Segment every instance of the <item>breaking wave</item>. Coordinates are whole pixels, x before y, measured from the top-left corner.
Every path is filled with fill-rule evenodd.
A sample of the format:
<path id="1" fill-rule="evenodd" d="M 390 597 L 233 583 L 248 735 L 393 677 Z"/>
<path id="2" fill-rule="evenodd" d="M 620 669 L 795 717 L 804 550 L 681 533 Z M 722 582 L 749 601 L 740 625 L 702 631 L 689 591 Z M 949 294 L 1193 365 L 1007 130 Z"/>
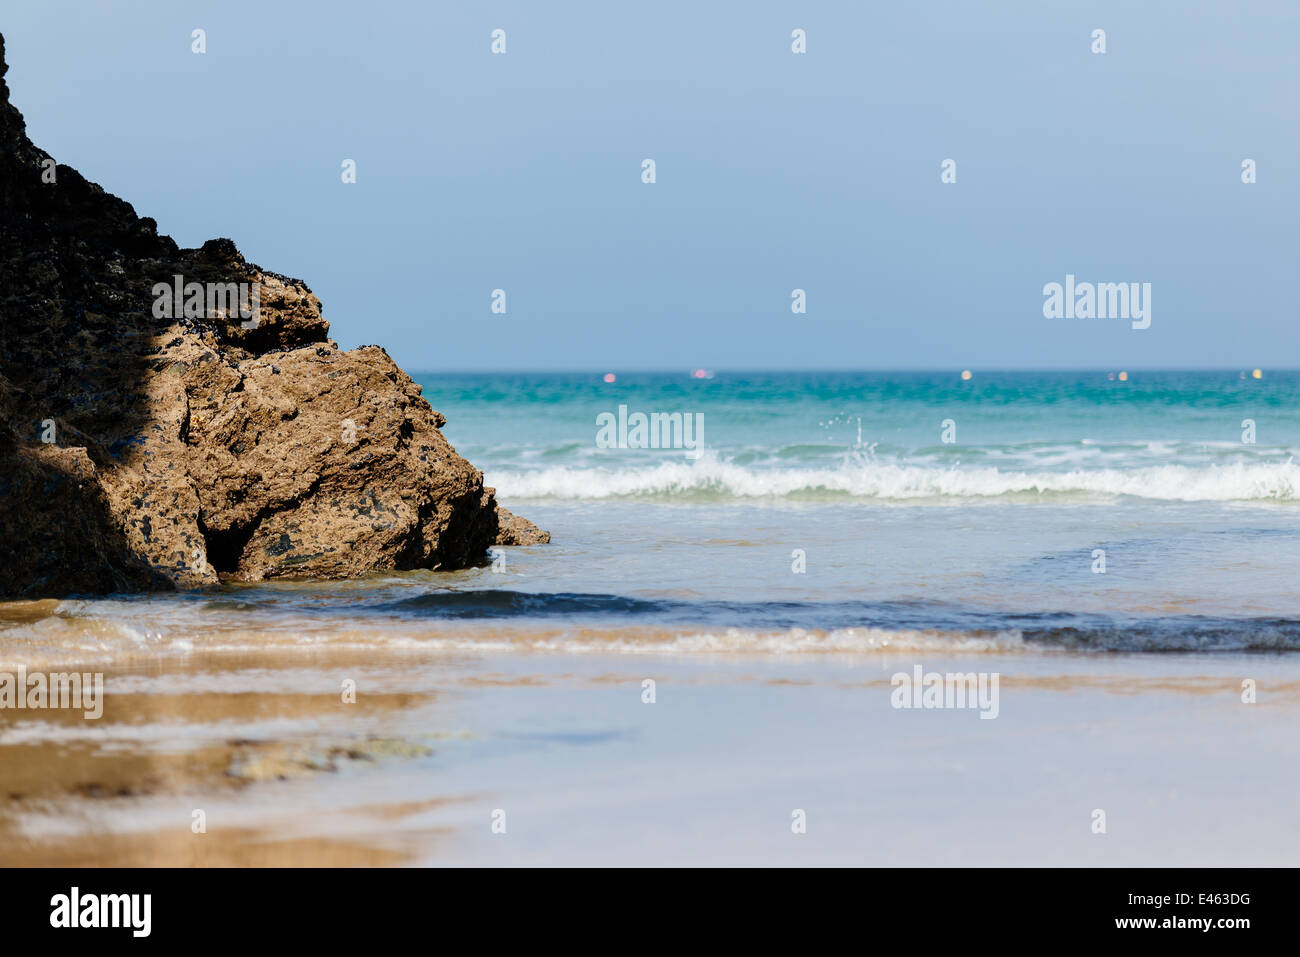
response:
<path id="1" fill-rule="evenodd" d="M 669 461 L 638 468 L 551 467 L 527 471 L 500 470 L 487 477 L 502 498 L 585 500 L 617 499 L 671 499 L 713 501 L 729 499 L 792 498 L 851 498 L 887 501 L 915 501 L 952 499 L 1029 501 L 1067 497 L 1106 500 L 1124 496 L 1169 501 L 1225 501 L 1291 502 L 1300 500 L 1300 466 L 1293 462 L 1150 466 L 1133 468 L 1102 468 L 1061 471 L 1007 470 L 985 466 L 938 467 L 858 460 L 827 468 L 751 468 L 706 457 L 695 462 Z"/>

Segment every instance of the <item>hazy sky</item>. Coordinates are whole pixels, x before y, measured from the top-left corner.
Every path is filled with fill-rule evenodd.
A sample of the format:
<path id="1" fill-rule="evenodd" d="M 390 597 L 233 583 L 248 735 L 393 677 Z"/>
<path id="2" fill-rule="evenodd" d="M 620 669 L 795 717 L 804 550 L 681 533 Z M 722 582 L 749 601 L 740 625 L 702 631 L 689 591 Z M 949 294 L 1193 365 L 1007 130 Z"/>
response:
<path id="1" fill-rule="evenodd" d="M 377 341 L 408 369 L 854 368 L 1300 366 L 1300 238 L 1300 3 L 990 2 L 498 2 L 47 2 L 4 0 L 0 28 L 7 40 L 12 95 L 37 145 L 131 203 L 185 247 L 229 235 L 249 260 L 308 281 L 343 347 Z M 1152 326 L 1138 331 L 1122 320 L 1044 319 L 1042 287 L 1070 273 L 1080 281 L 1152 283 Z M 808 315 L 791 314 L 792 289 L 807 290 Z M 507 291 L 507 315 L 489 311 L 494 288 Z M 956 160 L 957 183 L 940 183 L 940 163 Z M 793 29 L 806 30 L 807 54 L 791 53 Z M 1256 160 L 1258 182 L 1242 184 L 1241 162 Z M 506 55 L 490 52 L 495 28 L 506 30 Z M 341 183 L 341 163 L 356 160 L 357 183 Z M 191 52 L 193 29 L 206 30 L 206 54 Z M 642 183 L 643 159 L 655 159 L 657 183 Z M 1106 54 L 1091 53 L 1096 28 L 1106 30 Z"/>

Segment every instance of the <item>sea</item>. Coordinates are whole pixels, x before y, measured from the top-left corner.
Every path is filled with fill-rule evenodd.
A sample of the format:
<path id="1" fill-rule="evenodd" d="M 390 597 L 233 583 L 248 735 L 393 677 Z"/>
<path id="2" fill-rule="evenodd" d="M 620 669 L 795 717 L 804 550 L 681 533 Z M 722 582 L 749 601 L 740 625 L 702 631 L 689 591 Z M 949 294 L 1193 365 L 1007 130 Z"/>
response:
<path id="1" fill-rule="evenodd" d="M 420 377 L 430 399 L 450 417 L 445 433 L 485 474 L 502 501 L 553 531 L 556 544 L 477 579 L 474 589 L 421 596 L 408 610 L 420 616 L 609 627 L 660 626 L 678 649 L 806 653 L 875 648 L 882 642 L 951 641 L 1007 647 L 1158 651 L 1292 650 L 1300 648 L 1300 374 L 1239 372 L 1052 372 L 774 373 L 710 373 L 691 374 L 537 375 Z M 703 421 L 701 449 L 600 448 L 596 441 L 601 413 L 617 416 L 692 414 Z"/>

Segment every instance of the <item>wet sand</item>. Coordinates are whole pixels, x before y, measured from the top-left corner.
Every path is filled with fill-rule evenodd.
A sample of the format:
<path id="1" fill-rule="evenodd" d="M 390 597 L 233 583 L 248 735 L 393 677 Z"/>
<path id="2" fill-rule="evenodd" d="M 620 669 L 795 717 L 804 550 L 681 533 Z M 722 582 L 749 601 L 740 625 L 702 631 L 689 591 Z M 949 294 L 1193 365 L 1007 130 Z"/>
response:
<path id="1" fill-rule="evenodd" d="M 89 866 L 642 864 L 946 864 L 1291 864 L 1300 856 L 1300 826 L 1293 811 L 1300 761 L 1300 663 L 1285 655 L 914 654 L 815 655 L 524 653 L 314 647 L 137 658 L 106 667 L 104 715 L 93 722 L 72 711 L 0 711 L 0 864 Z M 921 663 L 926 670 L 1000 673 L 998 719 L 983 721 L 975 710 L 900 710 L 890 706 L 891 676 Z M 1257 681 L 1257 703 L 1241 702 L 1242 679 Z M 1096 808 L 1106 810 L 1106 834 L 1091 830 Z M 796 809 L 806 816 L 806 834 L 790 830 Z M 655 703 L 643 702 L 645 679 L 655 681 Z M 347 681 L 356 682 L 356 703 L 343 701 Z M 196 809 L 203 812 L 206 831 L 193 831 Z"/>

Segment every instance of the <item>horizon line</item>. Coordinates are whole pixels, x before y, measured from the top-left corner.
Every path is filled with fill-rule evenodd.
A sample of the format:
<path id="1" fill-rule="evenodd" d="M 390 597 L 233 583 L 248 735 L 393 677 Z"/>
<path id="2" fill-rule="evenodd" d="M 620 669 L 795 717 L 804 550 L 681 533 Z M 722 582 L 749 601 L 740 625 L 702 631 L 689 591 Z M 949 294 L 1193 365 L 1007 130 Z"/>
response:
<path id="1" fill-rule="evenodd" d="M 985 374 L 1060 372 L 1089 373 L 1112 373 L 1117 371 L 1145 373 L 1183 372 L 1228 373 L 1251 372 L 1259 368 L 1264 374 L 1300 372 L 1300 367 L 1279 367 L 1275 368 L 1232 366 L 1215 367 L 1199 366 L 1055 367 L 1051 366 L 1031 367 L 910 367 L 725 367 L 703 368 L 710 374 L 729 373 L 949 373 L 959 374 L 964 371 Z M 471 374 L 548 374 L 601 375 L 611 372 L 618 374 L 683 374 L 689 377 L 693 370 L 682 367 L 638 367 L 536 368 L 482 367 L 454 369 L 446 368 L 419 368 L 411 365 L 406 372 L 442 375 Z"/>

